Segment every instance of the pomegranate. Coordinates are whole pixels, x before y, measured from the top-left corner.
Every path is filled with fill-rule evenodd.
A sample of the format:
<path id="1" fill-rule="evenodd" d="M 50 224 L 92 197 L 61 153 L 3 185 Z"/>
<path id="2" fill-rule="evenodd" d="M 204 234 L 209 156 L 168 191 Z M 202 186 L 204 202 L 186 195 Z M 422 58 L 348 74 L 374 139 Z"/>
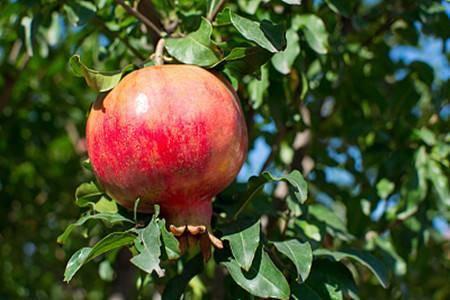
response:
<path id="1" fill-rule="evenodd" d="M 88 118 L 86 132 L 88 154 L 96 177 L 107 193 L 120 204 L 131 211 L 137 198 L 141 199 L 138 208 L 139 212 L 151 212 L 155 203 L 159 204 L 172 232 L 181 237 L 196 235 L 203 245 L 210 242 L 221 248 L 221 242 L 211 234 L 212 198 L 228 186 L 238 173 L 245 159 L 247 148 L 247 130 L 238 97 L 226 82 L 213 74 L 199 67 L 188 65 L 162 65 L 147 67 L 130 73 L 105 97 L 96 101 L 91 110 Z"/>

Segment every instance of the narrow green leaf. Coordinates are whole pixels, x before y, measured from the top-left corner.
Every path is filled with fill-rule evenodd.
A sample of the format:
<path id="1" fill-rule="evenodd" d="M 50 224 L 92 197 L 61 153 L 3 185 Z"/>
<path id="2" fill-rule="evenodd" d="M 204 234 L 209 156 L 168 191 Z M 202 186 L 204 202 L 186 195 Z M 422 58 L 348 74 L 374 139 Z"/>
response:
<path id="1" fill-rule="evenodd" d="M 79 20 L 79 18 L 75 12 L 72 7 L 66 4 L 63 5 L 63 10 L 66 15 L 69 22 L 71 26 L 76 26 Z"/>
<path id="2" fill-rule="evenodd" d="M 159 220 L 159 225 L 164 248 L 166 253 L 169 260 L 174 260 L 180 257 L 181 252 L 180 254 L 179 242 L 177 238 L 171 233 L 167 230 L 165 224 L 165 220 Z"/>
<path id="3" fill-rule="evenodd" d="M 308 242 L 302 243 L 297 240 L 293 239 L 279 242 L 273 242 L 273 243 L 277 250 L 288 257 L 294 264 L 296 268 L 298 275 L 298 279 L 305 281 L 309 274 L 312 264 L 312 260 L 313 258 L 311 246 Z"/>
<path id="4" fill-rule="evenodd" d="M 386 267 L 377 259 L 371 255 L 367 252 L 356 250 L 332 251 L 325 249 L 318 249 L 313 252 L 313 256 L 320 257 L 326 257 L 331 258 L 336 261 L 340 261 L 343 259 L 352 259 L 360 263 L 368 268 L 376 277 L 385 289 L 388 285 L 388 275 Z"/>
<path id="5" fill-rule="evenodd" d="M 251 268 L 248 272 L 243 271 L 237 261 L 232 259 L 221 263 L 225 266 L 233 279 L 237 284 L 250 293 L 258 297 L 284 299 L 288 299 L 290 295 L 290 290 L 289 285 L 282 273 L 274 264 L 268 254 L 260 247 L 259 251 L 258 251 Z"/>
<path id="6" fill-rule="evenodd" d="M 70 58 L 69 63 L 71 67 L 74 74 L 79 77 L 84 77 L 87 85 L 97 92 L 104 92 L 108 91 L 112 89 L 118 84 L 124 73 L 134 69 L 133 65 L 126 66 L 123 70 L 119 71 L 115 71 L 107 72 L 90 69 L 81 63 L 80 57 L 79 55 L 75 55 Z"/>
<path id="7" fill-rule="evenodd" d="M 70 23 L 75 26 L 78 25 L 84 25 L 94 17 L 96 13 L 97 8 L 92 2 L 83 0 L 73 1 L 64 4 L 63 8 L 66 13 Z"/>
<path id="8" fill-rule="evenodd" d="M 179 38 L 167 38 L 165 41 L 165 47 L 171 56 L 184 63 L 189 64 L 193 64 L 201 66 L 209 66 L 213 65 L 219 61 L 219 59 L 212 47 L 211 39 L 212 27 L 209 21 L 204 18 L 203 17 L 200 26 L 196 31 L 189 34 L 185 37 Z"/>
<path id="9" fill-rule="evenodd" d="M 340 14 L 346 17 L 349 17 L 351 13 L 352 9 L 352 1 L 344 0 L 325 0 L 325 1 L 331 10 L 336 13 Z"/>
<path id="10" fill-rule="evenodd" d="M 92 247 L 85 247 L 79 250 L 73 254 L 68 263 L 64 275 L 64 281 L 69 282 L 73 277 L 78 270 L 85 264 L 91 260 L 111 250 L 116 249 L 130 244 L 135 240 L 135 235 L 125 232 L 115 232 L 108 235 L 104 238 L 98 242 Z"/>
<path id="11" fill-rule="evenodd" d="M 96 214 L 83 216 L 74 223 L 70 224 L 60 236 L 58 236 L 57 241 L 58 243 L 63 244 L 75 228 L 81 226 L 90 220 L 100 220 L 105 222 L 111 225 L 113 225 L 125 222 L 129 223 L 133 223 L 133 221 L 128 219 L 117 213 L 100 213 Z"/>
<path id="12" fill-rule="evenodd" d="M 84 263 L 92 250 L 92 248 L 90 247 L 84 247 L 75 252 L 71 257 L 67 263 L 64 275 L 64 280 L 65 282 L 69 282 L 73 277 L 77 271 L 81 268 Z"/>
<path id="13" fill-rule="evenodd" d="M 260 239 L 260 222 L 259 219 L 256 223 L 237 232 L 225 235 L 222 239 L 230 241 L 231 250 L 236 261 L 240 266 L 242 268 L 247 271 L 249 270 L 251 266 L 257 249 L 259 245 Z"/>
<path id="14" fill-rule="evenodd" d="M 322 20 L 318 16 L 311 14 L 304 14 L 295 16 L 292 22 L 293 28 L 296 30 L 301 29 L 303 32 L 308 43 L 313 50 L 320 54 L 326 54 L 328 51 L 328 33 Z"/>
<path id="15" fill-rule="evenodd" d="M 302 0 L 281 0 L 284 2 L 291 5 L 301 5 Z"/>
<path id="16" fill-rule="evenodd" d="M 287 45 L 285 50 L 281 52 L 277 53 L 272 57 L 271 61 L 273 65 L 276 70 L 283 74 L 289 74 L 291 70 L 293 64 L 300 52 L 300 48 L 299 39 L 298 33 L 293 29 L 289 29 L 286 33 Z"/>
<path id="17" fill-rule="evenodd" d="M 273 53 L 283 50 L 286 46 L 285 34 L 279 26 L 274 25 L 268 21 L 264 21 L 260 23 L 240 16 L 235 13 L 230 11 L 230 18 L 231 22 L 236 29 L 247 39 L 254 42 L 265 49 Z"/>
<path id="18" fill-rule="evenodd" d="M 136 249 L 140 252 L 137 256 L 132 257 L 130 261 L 136 266 L 142 270 L 150 274 L 154 271 L 161 277 L 163 275 L 163 271 L 160 266 L 161 245 L 161 241 L 160 239 L 161 233 L 155 217 L 154 216 L 150 223 L 143 229 L 139 230 L 139 234 L 136 239 L 135 244 L 141 245 Z"/>
<path id="19" fill-rule="evenodd" d="M 24 28 L 25 36 L 25 45 L 27 52 L 27 53 L 30 57 L 33 56 L 33 47 L 32 43 L 33 39 L 33 29 L 32 31 L 33 20 L 31 17 L 27 16 L 26 16 L 22 18 L 21 23 L 21 24 Z"/>

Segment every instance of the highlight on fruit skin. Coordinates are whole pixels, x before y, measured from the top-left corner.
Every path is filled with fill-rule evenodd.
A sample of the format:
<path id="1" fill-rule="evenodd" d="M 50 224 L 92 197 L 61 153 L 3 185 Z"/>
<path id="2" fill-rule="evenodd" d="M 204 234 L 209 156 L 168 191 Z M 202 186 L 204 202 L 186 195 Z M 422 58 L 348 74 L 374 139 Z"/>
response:
<path id="1" fill-rule="evenodd" d="M 246 157 L 248 144 L 247 129 L 237 95 L 226 82 L 207 70 L 191 65 L 162 65 L 143 68 L 129 74 L 105 97 L 96 101 L 90 112 L 86 127 L 87 149 L 94 173 L 106 192 L 121 205 L 132 211 L 136 199 L 140 198 L 138 212 L 151 212 L 154 204 L 160 205 L 162 214 L 166 219 L 170 230 L 180 238 L 182 247 L 186 247 L 188 239 L 198 239 L 206 259 L 210 252 L 210 243 L 220 248 L 223 244 L 211 234 L 212 198 L 228 186 L 238 173 Z"/>

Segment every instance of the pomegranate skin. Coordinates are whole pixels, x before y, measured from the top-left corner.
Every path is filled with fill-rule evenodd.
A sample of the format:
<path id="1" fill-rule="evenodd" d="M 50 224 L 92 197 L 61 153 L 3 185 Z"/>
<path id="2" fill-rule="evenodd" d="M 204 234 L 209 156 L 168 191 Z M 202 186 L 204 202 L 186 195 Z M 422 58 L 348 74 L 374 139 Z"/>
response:
<path id="1" fill-rule="evenodd" d="M 180 225 L 204 225 L 209 227 L 212 212 L 211 199 L 229 185 L 238 173 L 245 159 L 247 151 L 247 130 L 238 97 L 226 83 L 211 73 L 199 67 L 188 65 L 164 65 L 147 67 L 128 74 L 105 98 L 97 100 L 90 111 L 86 129 L 87 151 L 96 177 L 107 193 L 120 204 L 128 209 L 132 210 L 136 199 L 140 198 L 138 212 L 152 212 L 154 203 L 160 205 L 162 215 L 168 219 L 169 224 Z"/>

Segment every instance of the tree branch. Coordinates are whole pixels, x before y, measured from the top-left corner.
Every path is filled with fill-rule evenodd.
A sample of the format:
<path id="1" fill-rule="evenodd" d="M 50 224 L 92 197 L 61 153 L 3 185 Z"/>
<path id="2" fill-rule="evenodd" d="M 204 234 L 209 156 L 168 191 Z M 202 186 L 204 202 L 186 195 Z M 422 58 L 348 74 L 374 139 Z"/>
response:
<path id="1" fill-rule="evenodd" d="M 128 13 L 134 16 L 155 32 L 159 35 L 157 36 L 163 37 L 165 34 L 165 32 L 161 31 L 158 27 L 142 14 L 138 11 L 124 2 L 123 0 L 115 0 L 115 2 L 122 6 Z"/>
<path id="2" fill-rule="evenodd" d="M 219 4 L 215 7 L 213 11 L 208 15 L 207 19 L 212 22 L 215 18 L 219 12 L 222 8 L 226 1 L 227 0 L 220 0 Z"/>
<path id="3" fill-rule="evenodd" d="M 160 39 L 157 44 L 155 50 L 154 57 L 155 65 L 160 65 L 164 64 L 164 58 L 163 54 L 164 48 L 164 39 Z"/>

